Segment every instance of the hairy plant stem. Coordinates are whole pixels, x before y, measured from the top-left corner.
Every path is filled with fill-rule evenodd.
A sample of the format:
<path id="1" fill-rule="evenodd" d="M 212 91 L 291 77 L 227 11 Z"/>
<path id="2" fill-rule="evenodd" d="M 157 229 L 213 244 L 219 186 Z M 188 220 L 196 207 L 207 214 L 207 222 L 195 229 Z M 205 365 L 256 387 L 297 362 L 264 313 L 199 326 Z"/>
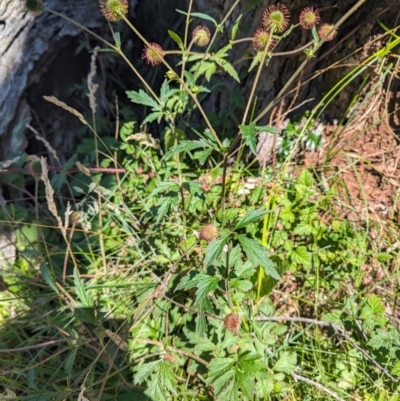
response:
<path id="1" fill-rule="evenodd" d="M 183 180 L 181 167 L 180 162 L 180 156 L 178 153 L 175 157 L 177 165 L 178 172 L 179 186 L 179 190 L 181 199 L 182 217 L 183 224 L 184 230 L 183 236 L 184 248 L 184 253 L 186 256 L 186 260 L 189 260 L 187 245 L 187 239 L 186 232 L 187 222 L 185 208 L 185 200 L 183 186 Z M 171 120 L 170 127 L 173 133 L 173 139 L 175 147 L 178 143 L 176 133 L 176 129 L 175 122 Z"/>
<path id="2" fill-rule="evenodd" d="M 223 26 L 236 7 L 240 1 L 241 0 L 235 0 L 237 1 L 233 4 L 224 17 L 221 22 L 216 28 L 217 28 L 214 32 L 204 54 L 208 54 L 211 49 L 212 45 L 213 45 L 216 38 L 218 32 L 218 28 Z M 204 57 L 203 60 L 201 61 L 204 61 Z"/>
<path id="3" fill-rule="evenodd" d="M 188 10 L 186 17 L 185 29 L 184 40 L 184 48 L 185 50 L 187 46 L 188 36 L 188 31 L 190 20 L 190 13 L 192 8 L 193 0 L 190 0 Z M 189 45 L 187 49 L 182 54 L 182 61 L 181 76 L 181 81 L 184 81 L 184 75 L 186 63 L 186 57 L 189 53 L 192 45 L 193 44 L 193 40 L 192 40 Z M 181 87 L 182 89 L 182 84 Z"/>
<path id="4" fill-rule="evenodd" d="M 288 88 L 292 83 L 296 77 L 300 74 L 309 60 L 307 57 L 284 86 L 275 98 L 255 119 L 253 122 L 255 123 L 261 119 L 265 114 L 281 100 L 281 98 Z M 359 0 L 340 20 L 336 23 L 332 29 L 336 29 L 367 0 Z M 325 43 L 325 39 L 330 33 L 329 31 L 326 36 L 320 40 L 320 42 L 314 47 L 313 51 L 314 53 Z"/>
<path id="5" fill-rule="evenodd" d="M 197 98 L 192 92 L 183 80 L 179 77 L 178 79 L 181 86 L 185 89 L 187 93 L 192 99 L 196 105 L 206 124 L 212 133 L 216 141 L 221 148 L 222 144 L 219 138 L 211 124 L 205 112 Z M 151 45 L 128 19 L 124 16 L 121 16 L 126 23 L 131 29 L 142 41 L 145 45 L 151 47 Z M 174 71 L 172 67 L 162 57 L 162 63 L 166 66 L 169 71 Z"/>
<path id="6" fill-rule="evenodd" d="M 246 123 L 247 117 L 254 95 L 255 91 L 257 87 L 261 72 L 263 68 L 264 63 L 268 53 L 268 50 L 272 40 L 272 36 L 274 32 L 274 29 L 270 29 L 269 35 L 267 43 L 264 49 L 263 56 L 258 67 L 257 71 L 251 90 L 246 106 L 245 111 L 243 115 L 242 121 L 242 125 Z"/>
<path id="7" fill-rule="evenodd" d="M 225 228 L 226 222 L 225 210 L 226 190 L 226 179 L 227 173 L 228 159 L 228 155 L 226 152 L 223 156 L 223 165 L 222 182 L 221 203 L 221 210 L 222 228 Z"/>
<path id="8" fill-rule="evenodd" d="M 267 55 L 272 40 L 272 36 L 275 30 L 272 28 L 269 33 L 268 40 L 263 53 L 262 59 L 258 67 L 257 71 L 251 90 L 246 106 L 245 111 L 243 115 L 242 122 L 241 124 L 244 125 L 246 123 L 247 117 L 255 92 Z M 242 145 L 243 143 L 243 138 L 239 133 L 236 137 L 232 144 L 231 149 L 235 147 L 238 140 L 240 137 L 240 147 L 239 145 L 240 150 L 237 157 L 237 163 L 240 161 L 243 153 L 243 149 Z"/>

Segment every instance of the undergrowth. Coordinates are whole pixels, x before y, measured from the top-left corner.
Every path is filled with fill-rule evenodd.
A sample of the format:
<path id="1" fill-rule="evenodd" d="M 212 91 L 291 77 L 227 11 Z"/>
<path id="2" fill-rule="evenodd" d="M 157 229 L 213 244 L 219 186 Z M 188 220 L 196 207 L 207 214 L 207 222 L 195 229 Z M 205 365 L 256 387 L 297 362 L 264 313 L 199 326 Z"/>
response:
<path id="1" fill-rule="evenodd" d="M 123 40 L 110 23 L 115 43 L 111 43 L 91 32 L 104 47 L 94 49 L 88 87 L 91 115 L 87 116 L 53 97 L 45 98 L 78 119 L 92 136 L 83 139 L 73 156 L 64 164 L 49 166 L 45 157 L 29 156 L 25 175 L 19 172 L 5 176 L 4 183 L 22 188 L 29 179 L 35 186 L 30 212 L 14 202 L 2 202 L 2 222 L 16 232 L 17 259 L 2 268 L 4 315 L 0 336 L 2 399 L 47 400 L 279 400 L 399 400 L 400 335 L 394 321 L 388 317 L 387 307 L 395 307 L 396 294 L 365 286 L 365 266 L 376 263 L 386 272 L 377 285 L 398 282 L 397 250 L 389 233 L 380 243 L 372 241 L 364 222 L 354 223 L 342 217 L 341 182 L 325 182 L 322 169 L 304 169 L 299 163 L 305 152 L 319 151 L 325 144 L 317 124 L 321 111 L 339 92 L 333 91 L 316 108 L 297 121 L 261 123 L 262 117 L 278 105 L 286 91 L 324 42 L 335 39 L 337 28 L 364 2 L 359 0 L 337 24 L 321 22 L 318 10 L 309 7 L 300 14 L 299 22 L 289 26 L 289 10 L 281 5 L 271 6 L 264 12 L 262 25 L 249 40 L 255 50 L 247 74 L 254 74 L 254 84 L 240 104 L 241 117 L 233 116 L 230 126 L 226 109 L 208 114 L 203 107 L 215 85 L 224 79 L 241 80 L 228 52 L 244 39 L 236 40 L 242 16 L 236 19 L 226 38 L 224 28 L 238 1 L 219 22 L 209 15 L 192 12 L 192 0 L 183 14 L 186 21 L 184 36 L 168 30 L 172 51 L 147 41 L 127 18 L 126 0 L 101 1 L 101 10 L 108 21 L 122 20 L 144 42 L 143 59 L 152 68 L 166 67 L 165 78 L 159 87 L 151 87 L 123 51 Z M 144 119 L 115 121 L 115 134 L 99 136 L 96 121 L 96 57 L 110 50 L 123 58 L 144 87 L 136 91 L 126 87 L 128 100 L 141 107 Z M 256 99 L 258 79 L 266 72 L 276 44 L 300 29 L 311 30 L 303 64 L 270 105 L 260 111 Z M 391 41 L 366 60 L 365 65 L 380 64 L 399 40 L 393 33 Z M 59 161 L 58 153 L 33 127 L 29 127 L 45 145 L 53 161 Z M 272 139 L 264 157 L 256 140 L 263 134 Z M 56 13 L 36 1 L 28 1 L 31 11 Z M 343 81 L 340 90 L 362 71 L 357 67 Z M 160 141 L 149 133 L 154 126 L 162 135 Z M 199 25 L 190 33 L 194 20 L 208 25 Z M 3 162 L 3 170 L 19 161 Z"/>

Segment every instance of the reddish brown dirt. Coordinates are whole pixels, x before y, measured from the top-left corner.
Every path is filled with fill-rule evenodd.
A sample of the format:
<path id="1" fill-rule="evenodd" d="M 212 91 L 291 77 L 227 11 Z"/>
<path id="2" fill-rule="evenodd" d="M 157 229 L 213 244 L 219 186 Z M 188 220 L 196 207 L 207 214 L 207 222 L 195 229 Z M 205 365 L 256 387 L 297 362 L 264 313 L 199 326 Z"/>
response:
<path id="1" fill-rule="evenodd" d="M 397 221 L 399 217 L 400 187 L 400 139 L 396 132 L 398 120 L 395 112 L 388 112 L 386 105 L 386 97 L 382 90 L 377 90 L 364 104 L 354 111 L 355 117 L 344 126 L 334 125 L 327 126 L 323 135 L 326 144 L 321 152 L 306 153 L 304 162 L 307 167 L 317 168 L 322 172 L 323 180 L 328 187 L 336 187 L 343 207 L 342 216 L 354 221 L 369 218 L 380 221 L 389 219 Z"/>

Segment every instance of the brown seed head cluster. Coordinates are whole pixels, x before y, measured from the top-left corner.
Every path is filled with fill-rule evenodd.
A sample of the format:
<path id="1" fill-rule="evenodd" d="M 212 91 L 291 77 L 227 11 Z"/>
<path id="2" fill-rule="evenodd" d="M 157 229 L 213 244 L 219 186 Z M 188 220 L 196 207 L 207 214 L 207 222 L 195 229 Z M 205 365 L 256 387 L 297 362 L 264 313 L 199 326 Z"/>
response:
<path id="1" fill-rule="evenodd" d="M 211 224 L 206 224 L 208 225 L 203 226 L 199 233 L 199 238 L 208 242 L 210 242 L 217 238 L 218 238 L 219 234 L 217 227 Z"/>
<path id="2" fill-rule="evenodd" d="M 262 21 L 264 28 L 269 29 L 273 29 L 275 32 L 280 33 L 284 31 L 287 27 L 289 23 L 290 17 L 290 13 L 288 8 L 278 3 L 267 8 L 263 14 Z"/>
<path id="3" fill-rule="evenodd" d="M 260 28 L 254 33 L 252 42 L 253 46 L 253 48 L 257 51 L 265 51 L 263 50 L 269 51 L 272 49 L 276 42 L 276 41 L 272 36 L 270 39 L 270 35 L 269 32 L 264 29 Z M 267 45 L 268 43 L 268 47 L 267 49 Z"/>
<path id="4" fill-rule="evenodd" d="M 299 20 L 300 26 L 304 29 L 311 29 L 317 25 L 320 21 L 320 17 L 319 10 L 312 7 L 306 7 L 300 14 Z"/>
<path id="5" fill-rule="evenodd" d="M 337 30 L 335 29 L 333 24 L 329 24 L 325 23 L 318 28 L 318 34 L 320 38 L 325 40 L 326 41 L 330 41 L 334 39 L 337 35 Z"/>
<path id="6" fill-rule="evenodd" d="M 127 0 L 99 0 L 99 6 L 102 13 L 106 19 L 112 22 L 116 21 L 121 19 L 123 15 L 126 15 L 128 11 L 128 4 Z"/>
<path id="7" fill-rule="evenodd" d="M 43 9 L 43 1 L 41 0 L 25 0 L 24 5 L 25 3 L 25 8 L 29 11 L 34 15 L 36 16 L 40 15 Z"/>
<path id="8" fill-rule="evenodd" d="M 142 53 L 142 57 L 146 62 L 148 64 L 154 66 L 159 65 L 163 60 L 164 56 L 164 52 L 162 48 L 158 43 L 152 42 L 149 46 L 145 46 Z"/>
<path id="9" fill-rule="evenodd" d="M 229 313 L 224 319 L 224 325 L 227 330 L 235 334 L 237 334 L 239 331 L 241 323 L 241 317 L 239 314 L 235 313 Z"/>
<path id="10" fill-rule="evenodd" d="M 210 30 L 207 27 L 199 25 L 193 30 L 192 35 L 193 42 L 199 47 L 203 47 L 209 44 L 211 36 Z"/>

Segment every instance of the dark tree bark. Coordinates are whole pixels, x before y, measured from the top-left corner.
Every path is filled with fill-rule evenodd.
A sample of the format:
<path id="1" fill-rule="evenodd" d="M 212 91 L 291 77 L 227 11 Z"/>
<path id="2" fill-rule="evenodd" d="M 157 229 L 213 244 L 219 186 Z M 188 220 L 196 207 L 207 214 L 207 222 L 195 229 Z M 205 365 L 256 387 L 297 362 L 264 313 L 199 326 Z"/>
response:
<path id="1" fill-rule="evenodd" d="M 0 160 L 7 160 L 24 153 L 27 144 L 24 134 L 25 124 L 30 121 L 30 110 L 24 95 L 29 87 L 39 82 L 61 49 L 65 47 L 71 37 L 78 35 L 82 31 L 78 27 L 53 14 L 47 12 L 37 17 L 25 10 L 22 1 L 10 0 L 2 0 L 0 6 L 0 52 L 1 56 L 0 71 L 0 108 L 1 112 L 0 127 L 0 140 L 2 144 L 0 152 Z M 92 29 L 100 26 L 102 18 L 96 1 L 87 1 L 73 0 L 60 2 L 55 0 L 48 0 L 46 5 Z M 68 82 L 68 71 L 62 71 L 62 75 L 56 78 L 61 86 Z M 74 68 L 71 64 L 72 53 L 65 55 L 64 65 L 69 65 Z"/>
<path id="2" fill-rule="evenodd" d="M 35 95 L 42 94 L 64 97 L 70 87 L 78 82 L 88 72 L 90 57 L 86 52 L 74 56 L 78 41 L 74 40 L 81 32 L 80 28 L 48 12 L 36 17 L 24 10 L 22 1 L 2 0 L 0 7 L 0 108 L 1 112 L 0 127 L 0 160 L 7 160 L 24 153 L 27 143 L 24 133 L 25 124 L 30 121 L 32 105 L 35 113 L 56 113 L 55 109 Z M 301 76 L 303 83 L 317 71 L 321 71 L 371 40 L 373 34 L 383 33 L 376 20 L 377 16 L 389 27 L 395 24 L 393 9 L 399 9 L 396 0 L 367 1 L 340 27 L 338 37 L 332 42 L 324 44 L 314 60 L 309 61 Z M 304 60 L 304 54 L 274 57 L 261 77 L 258 90 L 259 108 L 263 108 L 272 100 Z M 99 28 L 105 21 L 99 11 L 97 1 L 70 0 L 66 1 L 48 0 L 45 5 L 73 19 L 91 29 Z M 262 13 L 271 2 L 264 1 L 260 4 L 245 0 L 241 0 L 227 21 L 225 32 L 228 33 L 239 14 L 243 15 L 238 37 L 250 37 L 261 24 Z M 342 67 L 328 70 L 300 88 L 297 98 L 297 104 L 311 98 L 320 99 L 345 73 L 347 69 Z M 322 21 L 332 23 L 337 21 L 357 2 L 324 0 L 319 3 Z M 220 20 L 233 5 L 235 0 L 196 0 L 195 5 L 199 11 L 206 12 Z M 301 47 L 311 39 L 310 32 L 298 29 L 280 43 L 276 51 L 285 52 Z M 353 94 L 350 89 L 340 94 L 341 98 L 329 111 L 329 118 L 338 118 Z M 254 53 L 249 42 L 234 47 L 231 56 L 233 60 L 250 58 Z M 292 16 L 291 22 L 296 23 L 301 9 L 310 4 L 304 0 L 296 0 L 286 4 L 290 9 Z M 157 26 L 162 24 L 167 30 L 174 23 L 165 19 L 148 25 L 144 34 L 152 40 L 158 40 L 152 37 Z M 148 21 L 158 12 L 154 7 L 140 0 L 138 4 Z M 58 132 L 70 122 L 59 117 L 58 125 L 52 126 L 52 130 Z M 349 65 L 359 63 L 361 56 L 361 52 L 344 62 Z M 255 73 L 249 73 L 241 84 L 250 87 Z M 247 70 L 249 63 L 245 61 L 237 65 L 238 69 Z M 64 140 L 55 138 L 54 146 L 65 145 Z M 131 11 L 135 8 L 135 1 L 131 1 Z M 186 4 L 183 0 L 180 8 L 185 8 Z M 289 95 L 286 106 L 293 96 Z M 295 80 L 292 90 L 299 81 Z M 229 85 L 237 85 L 232 81 Z M 312 103 L 304 107 L 310 108 Z M 225 101 L 222 95 L 221 102 Z"/>

